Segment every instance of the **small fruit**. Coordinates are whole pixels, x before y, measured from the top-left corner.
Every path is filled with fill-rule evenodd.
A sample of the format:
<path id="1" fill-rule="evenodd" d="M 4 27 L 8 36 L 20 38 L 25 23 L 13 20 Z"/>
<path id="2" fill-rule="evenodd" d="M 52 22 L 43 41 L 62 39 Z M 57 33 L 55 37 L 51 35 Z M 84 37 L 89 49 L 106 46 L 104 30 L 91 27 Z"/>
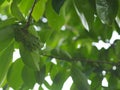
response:
<path id="1" fill-rule="evenodd" d="M 22 43 L 24 46 L 26 48 L 31 51 L 33 51 L 37 49 L 41 49 L 41 46 L 40 39 L 27 31 L 28 30 L 20 29 L 19 30 L 15 30 L 15 40 Z"/>

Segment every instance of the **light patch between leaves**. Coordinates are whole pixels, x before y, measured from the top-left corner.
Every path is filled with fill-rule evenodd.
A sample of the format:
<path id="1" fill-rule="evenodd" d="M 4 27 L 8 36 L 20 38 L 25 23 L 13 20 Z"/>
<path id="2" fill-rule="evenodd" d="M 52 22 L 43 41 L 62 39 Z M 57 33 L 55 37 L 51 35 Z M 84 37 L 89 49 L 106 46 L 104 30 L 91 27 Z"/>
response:
<path id="1" fill-rule="evenodd" d="M 0 14 L 0 19 L 3 21 L 7 19 L 8 18 L 7 15 L 4 15 Z"/>
<path id="2" fill-rule="evenodd" d="M 106 78 L 104 77 L 102 81 L 102 86 L 104 87 L 108 87 L 108 82 Z"/>
<path id="3" fill-rule="evenodd" d="M 34 27 L 36 31 L 40 31 L 41 29 L 41 27 L 39 26 L 34 25 Z"/>
<path id="4" fill-rule="evenodd" d="M 62 31 L 65 31 L 66 30 L 66 26 L 64 24 L 61 28 Z"/>
<path id="5" fill-rule="evenodd" d="M 37 83 L 36 82 L 33 88 L 33 90 L 39 90 L 39 86 L 41 86 Z"/>
<path id="6" fill-rule="evenodd" d="M 40 49 L 42 50 L 46 49 L 46 43 L 44 43 L 43 47 Z"/>
<path id="7" fill-rule="evenodd" d="M 89 80 L 87 80 L 89 85 L 91 85 L 92 81 L 88 79 Z"/>
<path id="8" fill-rule="evenodd" d="M 8 90 L 14 90 L 14 89 L 10 87 Z"/>
<path id="9" fill-rule="evenodd" d="M 43 17 L 42 20 L 43 23 L 47 23 L 48 22 L 47 18 Z"/>
<path id="10" fill-rule="evenodd" d="M 70 90 L 71 87 L 73 83 L 72 77 L 71 76 L 69 77 L 68 78 L 65 82 L 62 88 L 62 90 Z"/>
<path id="11" fill-rule="evenodd" d="M 78 50 L 81 46 L 79 43 L 77 46 Z"/>
<path id="12" fill-rule="evenodd" d="M 102 73 L 103 77 L 104 76 L 106 75 L 106 71 L 103 70 Z"/>
<path id="13" fill-rule="evenodd" d="M 112 45 L 110 43 L 106 43 L 101 40 L 100 39 L 97 43 L 95 42 L 92 43 L 92 45 L 97 47 L 98 49 L 99 50 L 103 48 L 107 49 Z"/>
<path id="14" fill-rule="evenodd" d="M 20 54 L 19 49 L 15 49 L 13 53 L 13 62 L 15 62 L 19 57 L 20 59 Z"/>
<path id="15" fill-rule="evenodd" d="M 115 66 L 113 66 L 112 69 L 115 70 L 118 68 Z"/>
<path id="16" fill-rule="evenodd" d="M 50 76 L 49 75 L 45 77 L 45 79 L 48 83 L 50 85 L 54 84 L 53 83 L 53 81 L 52 81 Z"/>

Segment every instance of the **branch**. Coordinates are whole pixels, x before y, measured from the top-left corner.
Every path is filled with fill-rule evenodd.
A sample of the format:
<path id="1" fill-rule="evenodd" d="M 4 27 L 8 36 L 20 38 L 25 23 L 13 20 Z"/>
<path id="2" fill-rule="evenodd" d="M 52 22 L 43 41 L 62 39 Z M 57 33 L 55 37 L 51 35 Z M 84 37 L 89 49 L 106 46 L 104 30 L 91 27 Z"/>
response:
<path id="1" fill-rule="evenodd" d="M 31 10 L 29 14 L 28 19 L 26 23 L 26 26 L 24 27 L 28 28 L 30 24 L 32 17 L 32 13 L 34 8 L 37 1 L 38 0 L 34 0 L 34 2 L 32 6 Z"/>
<path id="2" fill-rule="evenodd" d="M 92 63 L 103 64 L 116 65 L 120 65 L 120 62 L 115 63 L 115 62 L 104 61 L 100 60 L 95 60 L 97 61 L 93 60 L 90 60 L 77 58 L 64 58 L 51 55 L 43 54 L 40 55 L 50 58 L 55 58 L 59 60 L 62 60 L 70 62 L 79 61 L 88 63 Z"/>

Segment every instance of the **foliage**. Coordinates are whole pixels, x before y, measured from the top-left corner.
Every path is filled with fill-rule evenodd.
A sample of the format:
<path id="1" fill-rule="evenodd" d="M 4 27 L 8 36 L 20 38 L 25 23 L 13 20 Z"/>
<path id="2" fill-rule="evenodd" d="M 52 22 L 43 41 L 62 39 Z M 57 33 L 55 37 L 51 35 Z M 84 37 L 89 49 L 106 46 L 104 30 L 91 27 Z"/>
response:
<path id="1" fill-rule="evenodd" d="M 119 5 L 120 1 L 118 0 L 0 0 L 0 86 L 6 90 L 10 87 L 16 90 L 25 90 L 32 89 L 37 82 L 40 85 L 38 90 L 43 90 L 43 84 L 50 90 L 62 90 L 63 85 L 65 81 L 66 81 L 68 77 L 72 77 L 73 81 L 71 88 L 71 90 L 120 90 L 120 67 L 120 41 L 116 40 L 112 43 L 111 41 L 112 33 L 116 31 L 120 34 L 120 29 L 119 25 L 120 21 L 120 9 Z M 104 41 L 102 42 L 109 44 L 109 46 L 106 50 L 105 48 L 99 49 L 93 44 L 100 41 Z M 14 49 L 19 49 L 21 57 L 14 61 L 12 57 Z M 108 87 L 102 86 L 102 82 L 103 78 L 106 78 L 108 82 Z M 51 85 L 45 80 L 45 76 L 49 76 L 53 82 Z M 91 80 L 91 84 L 88 84 L 88 79 Z M 107 74 L 102 74 L 103 70 Z M 57 61 L 53 63 L 53 59 Z"/>

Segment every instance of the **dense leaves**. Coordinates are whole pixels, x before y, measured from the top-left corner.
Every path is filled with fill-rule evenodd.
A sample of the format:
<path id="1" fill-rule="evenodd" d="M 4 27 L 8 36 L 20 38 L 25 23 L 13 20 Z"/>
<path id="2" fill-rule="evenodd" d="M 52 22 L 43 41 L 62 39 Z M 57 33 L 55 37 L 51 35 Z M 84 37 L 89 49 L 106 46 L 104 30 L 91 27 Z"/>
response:
<path id="1" fill-rule="evenodd" d="M 52 0 L 52 5 L 54 9 L 57 13 L 59 13 L 62 6 L 65 0 Z"/>
<path id="2" fill-rule="evenodd" d="M 62 90 L 68 78 L 72 79 L 71 81 L 65 90 L 68 90 L 68 86 L 72 90 L 120 90 L 120 59 L 120 25 L 120 0 L 0 0 L 0 87 L 5 90 L 9 90 L 10 87 L 16 90 L 27 90 L 35 88 L 36 84 L 38 84 L 38 90 L 44 90 L 44 86 L 50 90 Z M 14 49 L 19 51 L 20 57 L 14 60 L 15 56 Z M 105 86 L 104 79 L 109 84 Z"/>
<path id="3" fill-rule="evenodd" d="M 103 22 L 107 24 L 112 24 L 114 20 L 114 19 L 116 16 L 118 9 L 118 0 L 96 0 L 96 7 L 98 15 Z"/>
<path id="4" fill-rule="evenodd" d="M 21 59 L 17 59 L 13 64 L 12 62 L 11 68 L 10 66 L 9 71 L 7 75 L 7 80 L 10 86 L 14 88 L 15 89 L 20 89 L 23 82 L 21 75 L 22 70 L 24 65 Z M 17 69 L 16 70 L 16 68 L 17 68 Z M 14 85 L 14 83 L 15 83 L 15 84 Z"/>
<path id="5" fill-rule="evenodd" d="M 12 60 L 13 44 L 13 42 L 11 42 L 7 47 L 7 48 L 0 53 L 0 63 L 1 61 L 0 66 L 0 84 L 1 86 L 3 82 L 6 78 L 6 75 L 8 71 L 10 64 Z"/>
<path id="6" fill-rule="evenodd" d="M 71 73 L 71 75 L 76 86 L 77 86 L 77 90 L 90 90 L 87 80 L 87 79 L 83 73 L 81 72 L 80 68 L 76 68 L 75 66 L 72 66 Z"/>

